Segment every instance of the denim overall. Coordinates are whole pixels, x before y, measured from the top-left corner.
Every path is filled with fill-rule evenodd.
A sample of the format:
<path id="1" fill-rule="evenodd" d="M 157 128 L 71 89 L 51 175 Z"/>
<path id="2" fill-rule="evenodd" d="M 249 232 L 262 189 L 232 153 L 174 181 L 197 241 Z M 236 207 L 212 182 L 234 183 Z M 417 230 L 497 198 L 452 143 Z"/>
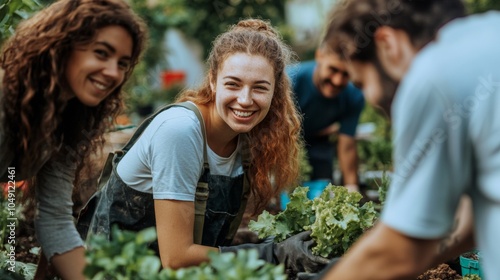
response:
<path id="1" fill-rule="evenodd" d="M 138 231 L 149 227 L 156 226 L 153 195 L 135 190 L 124 183 L 116 171 L 116 167 L 123 156 L 132 146 L 153 118 L 161 112 L 171 106 L 167 106 L 156 113 L 145 121 L 143 123 L 122 151 L 114 153 L 112 160 L 112 171 L 104 186 L 95 193 L 80 213 L 78 220 L 77 227 L 83 239 L 87 238 L 91 235 L 98 234 L 105 235 L 109 240 L 111 237 L 111 227 L 116 224 L 121 230 Z M 195 243 L 213 247 L 230 245 L 242 218 L 249 192 L 248 183 L 244 174 L 234 177 L 215 175 L 211 175 L 208 166 L 206 154 L 206 138 L 204 152 L 204 171 L 198 182 L 195 198 L 195 226 L 194 239 Z M 204 124 L 196 107 L 190 103 L 179 103 L 172 106 L 182 106 L 194 111 L 200 120 L 204 137 L 205 139 Z M 149 246 L 158 253 L 158 245 L 156 241 Z M 195 227 L 203 228 L 202 232 Z M 201 223 L 197 220 L 201 217 Z"/>

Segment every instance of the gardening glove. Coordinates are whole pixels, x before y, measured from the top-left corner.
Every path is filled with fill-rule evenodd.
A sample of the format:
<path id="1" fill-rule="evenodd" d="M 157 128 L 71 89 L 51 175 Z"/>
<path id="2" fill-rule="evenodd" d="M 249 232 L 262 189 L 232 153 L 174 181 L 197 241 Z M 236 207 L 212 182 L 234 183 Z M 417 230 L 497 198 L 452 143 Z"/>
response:
<path id="1" fill-rule="evenodd" d="M 319 256 L 313 255 L 310 248 L 314 245 L 314 240 L 311 239 L 311 231 L 305 231 L 289 238 L 279 243 L 274 244 L 274 254 L 279 264 L 284 264 L 287 275 L 294 276 L 301 272 L 305 272 L 314 273 L 319 271 L 327 265 L 330 260 Z"/>
<path id="2" fill-rule="evenodd" d="M 273 242 L 274 237 L 267 237 L 263 242 L 255 244 L 253 243 L 249 243 L 233 246 L 220 246 L 219 249 L 221 253 L 231 252 L 235 253 L 239 250 L 246 250 L 253 249 L 257 250 L 259 258 L 269 263 L 276 263 L 273 252 L 274 243 Z"/>
<path id="3" fill-rule="evenodd" d="M 299 272 L 297 275 L 296 280 L 318 280 L 323 279 L 327 272 L 334 267 L 336 263 L 341 259 L 339 258 L 335 258 L 331 260 L 330 260 L 329 264 L 324 268 L 320 271 L 316 273 L 303 272 Z"/>

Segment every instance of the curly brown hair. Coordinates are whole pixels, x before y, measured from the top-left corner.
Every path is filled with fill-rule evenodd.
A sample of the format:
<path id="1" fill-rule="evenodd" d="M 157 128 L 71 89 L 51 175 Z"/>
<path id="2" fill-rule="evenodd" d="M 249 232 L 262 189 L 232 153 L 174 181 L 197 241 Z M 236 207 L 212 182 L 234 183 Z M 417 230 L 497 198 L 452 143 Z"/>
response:
<path id="1" fill-rule="evenodd" d="M 298 183 L 299 173 L 299 152 L 303 145 L 300 132 L 301 128 L 301 116 L 298 112 L 292 92 L 290 80 L 284 68 L 291 63 L 293 58 L 293 52 L 282 40 L 279 34 L 268 22 L 257 19 L 247 19 L 241 21 L 217 37 L 214 42 L 207 63 L 209 72 L 199 90 L 185 90 L 177 97 L 177 102 L 189 100 L 197 104 L 207 105 L 215 102 L 215 94 L 210 87 L 210 82 L 216 81 L 218 72 L 226 58 L 235 53 L 245 53 L 264 56 L 273 65 L 276 83 L 274 93 L 269 112 L 262 122 L 248 133 L 248 140 L 251 157 L 249 172 L 252 192 L 255 197 L 255 213 L 266 207 L 270 200 L 286 188 Z"/>
<path id="2" fill-rule="evenodd" d="M 68 152 L 72 155 L 71 160 L 77 164 L 76 182 L 89 155 L 101 148 L 104 142 L 103 134 L 112 124 L 114 118 L 123 108 L 122 84 L 102 102 L 94 107 L 85 106 L 76 98 L 68 100 L 62 95 L 70 90 L 65 74 L 68 59 L 75 45 L 90 43 L 95 37 L 97 30 L 106 26 L 115 25 L 123 27 L 130 33 L 133 43 L 130 69 L 126 72 L 125 80 L 127 80 L 145 47 L 147 32 L 143 22 L 123 0 L 61 0 L 50 5 L 19 25 L 14 35 L 5 43 L 0 60 L 1 66 L 5 71 L 3 82 L 2 108 L 4 115 L 3 126 L 9 138 L 9 146 L 14 150 L 18 168 L 31 179 L 36 178 L 36 173 L 45 162 L 59 152 Z"/>

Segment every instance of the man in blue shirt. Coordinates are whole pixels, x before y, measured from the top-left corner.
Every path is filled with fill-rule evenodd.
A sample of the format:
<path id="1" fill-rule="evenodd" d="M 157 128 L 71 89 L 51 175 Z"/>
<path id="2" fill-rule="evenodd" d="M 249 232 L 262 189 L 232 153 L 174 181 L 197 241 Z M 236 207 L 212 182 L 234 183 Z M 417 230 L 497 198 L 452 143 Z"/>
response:
<path id="1" fill-rule="evenodd" d="M 351 190 L 359 191 L 358 184 L 358 157 L 355 136 L 356 128 L 362 110 L 364 106 L 364 99 L 360 90 L 350 83 L 345 63 L 339 59 L 338 55 L 330 51 L 326 45 L 322 44 L 315 52 L 315 61 L 309 61 L 301 63 L 297 66 L 289 69 L 294 91 L 301 111 L 304 117 L 303 130 L 309 161 L 313 169 L 311 180 L 326 179 L 333 182 L 333 164 L 335 152 L 335 148 L 330 139 L 331 134 L 338 132 L 338 143 L 337 150 L 339 166 L 342 173 L 343 184 Z"/>

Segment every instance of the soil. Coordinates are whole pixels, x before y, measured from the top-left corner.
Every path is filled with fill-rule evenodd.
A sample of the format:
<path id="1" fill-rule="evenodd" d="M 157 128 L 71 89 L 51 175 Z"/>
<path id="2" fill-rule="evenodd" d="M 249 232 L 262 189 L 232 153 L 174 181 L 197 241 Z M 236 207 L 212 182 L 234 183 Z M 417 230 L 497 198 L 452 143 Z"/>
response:
<path id="1" fill-rule="evenodd" d="M 478 257 L 477 253 L 473 252 L 466 252 L 468 253 L 464 253 L 462 256 L 466 258 L 479 261 L 479 255 Z"/>
<path id="2" fill-rule="evenodd" d="M 437 267 L 434 268 L 427 271 L 423 274 L 418 277 L 417 276 L 417 280 L 451 280 L 462 279 L 461 275 L 454 270 L 447 264 L 442 264 Z"/>

